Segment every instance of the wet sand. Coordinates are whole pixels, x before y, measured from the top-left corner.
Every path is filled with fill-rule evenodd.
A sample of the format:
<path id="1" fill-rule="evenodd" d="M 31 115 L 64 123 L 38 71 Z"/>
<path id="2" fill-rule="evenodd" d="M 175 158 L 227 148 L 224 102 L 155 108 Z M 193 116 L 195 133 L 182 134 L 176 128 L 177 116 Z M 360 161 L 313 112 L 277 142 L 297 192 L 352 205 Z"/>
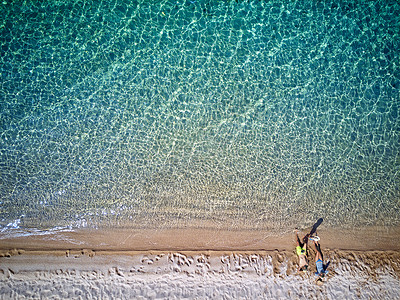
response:
<path id="1" fill-rule="evenodd" d="M 311 246 L 309 250 L 310 269 L 307 273 L 297 272 L 297 257 L 294 251 L 295 241 L 293 231 L 275 235 L 260 231 L 239 231 L 185 228 L 157 230 L 148 229 L 86 230 L 46 233 L 20 237 L 15 231 L 12 236 L 3 232 L 0 236 L 0 299 L 28 298 L 85 299 L 235 299 L 290 299 L 304 297 L 314 299 L 353 298 L 400 299 L 400 257 L 399 228 L 384 229 L 375 227 L 359 230 L 331 230 L 322 228 L 318 231 L 325 262 L 329 262 L 328 273 L 320 282 L 315 275 L 314 251 Z"/>
<path id="2" fill-rule="evenodd" d="M 56 250 L 79 249 L 125 251 L 125 250 L 134 251 L 160 250 L 164 251 L 211 250 L 230 250 L 234 251 L 249 250 L 259 251 L 266 250 L 292 250 L 295 245 L 295 237 L 293 231 L 276 234 L 260 230 L 222 230 L 207 228 L 181 228 L 177 229 L 84 229 L 72 231 L 37 232 L 25 232 L 0 233 L 0 250 L 18 249 L 25 250 Z M 356 250 L 400 250 L 400 228 L 396 227 L 387 228 L 383 227 L 367 227 L 349 230 L 328 229 L 322 228 L 318 230 L 318 234 L 321 238 L 321 244 L 324 248 L 333 249 Z M 306 228 L 301 231 L 306 234 L 312 228 Z"/>

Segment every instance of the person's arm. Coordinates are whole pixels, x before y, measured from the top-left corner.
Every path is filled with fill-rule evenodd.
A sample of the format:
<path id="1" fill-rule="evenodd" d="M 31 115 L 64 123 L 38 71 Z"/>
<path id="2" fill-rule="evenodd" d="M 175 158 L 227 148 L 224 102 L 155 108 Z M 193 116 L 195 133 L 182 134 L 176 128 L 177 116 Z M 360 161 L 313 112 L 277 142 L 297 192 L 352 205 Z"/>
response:
<path id="1" fill-rule="evenodd" d="M 297 246 L 301 246 L 301 243 L 298 235 L 298 231 L 296 230 L 295 234 L 296 236 L 296 240 Z"/>

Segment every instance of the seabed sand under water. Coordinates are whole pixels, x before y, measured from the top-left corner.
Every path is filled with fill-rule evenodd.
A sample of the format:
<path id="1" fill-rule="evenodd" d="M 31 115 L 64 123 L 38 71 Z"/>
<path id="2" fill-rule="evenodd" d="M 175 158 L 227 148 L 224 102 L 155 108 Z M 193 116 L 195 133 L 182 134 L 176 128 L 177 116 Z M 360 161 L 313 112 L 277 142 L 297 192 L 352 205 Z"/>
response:
<path id="1" fill-rule="evenodd" d="M 314 274 L 315 268 L 313 247 L 309 247 L 310 270 L 306 273 L 297 271 L 297 260 L 294 233 L 285 233 L 279 236 L 262 231 L 237 231 L 187 228 L 158 230 L 150 229 L 84 230 L 37 235 L 0 235 L 0 299 L 219 299 L 400 299 L 400 263 L 399 228 L 386 229 L 374 227 L 357 230 L 318 230 L 325 263 L 329 262 L 328 273 L 320 282 Z"/>

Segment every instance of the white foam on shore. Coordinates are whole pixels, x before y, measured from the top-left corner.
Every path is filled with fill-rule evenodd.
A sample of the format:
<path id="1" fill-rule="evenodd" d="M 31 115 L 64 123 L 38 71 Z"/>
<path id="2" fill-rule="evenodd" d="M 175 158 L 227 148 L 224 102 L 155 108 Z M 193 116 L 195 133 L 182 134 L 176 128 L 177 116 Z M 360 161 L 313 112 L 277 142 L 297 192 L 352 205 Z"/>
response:
<path id="1" fill-rule="evenodd" d="M 46 229 L 30 228 L 20 228 L 17 222 L 19 220 L 17 220 L 12 223 L 9 224 L 3 228 L 0 232 L 0 240 L 3 239 L 7 239 L 25 237 L 33 236 L 54 235 L 64 232 L 72 232 L 74 231 L 71 227 L 61 226 Z"/>

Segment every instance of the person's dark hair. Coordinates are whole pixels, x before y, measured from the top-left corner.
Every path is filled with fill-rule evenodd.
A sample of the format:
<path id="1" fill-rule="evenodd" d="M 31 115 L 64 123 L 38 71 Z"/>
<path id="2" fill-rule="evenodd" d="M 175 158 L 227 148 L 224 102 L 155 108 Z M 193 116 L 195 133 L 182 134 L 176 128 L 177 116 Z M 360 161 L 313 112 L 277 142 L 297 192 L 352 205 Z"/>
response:
<path id="1" fill-rule="evenodd" d="M 308 269 L 308 265 L 305 265 L 301 267 L 300 270 L 301 271 L 306 271 Z"/>

